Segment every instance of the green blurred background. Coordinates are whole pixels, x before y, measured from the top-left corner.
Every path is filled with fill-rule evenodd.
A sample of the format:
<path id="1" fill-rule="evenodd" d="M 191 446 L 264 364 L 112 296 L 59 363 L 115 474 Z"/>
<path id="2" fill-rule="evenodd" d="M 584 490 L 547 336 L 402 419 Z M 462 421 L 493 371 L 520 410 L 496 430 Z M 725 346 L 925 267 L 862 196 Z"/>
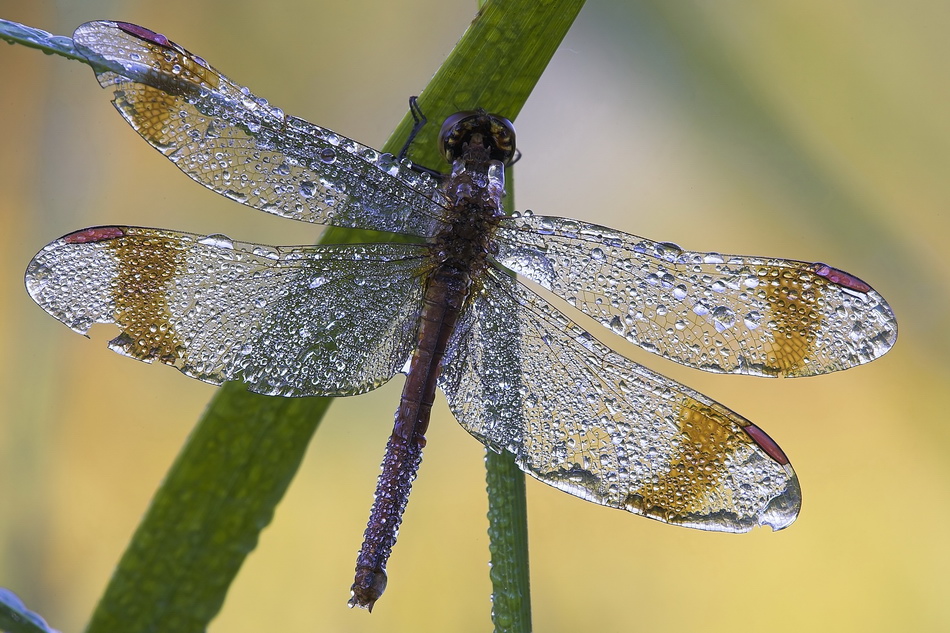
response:
<path id="1" fill-rule="evenodd" d="M 716 398 L 766 428 L 791 457 L 803 483 L 804 505 L 800 520 L 785 532 L 730 536 L 675 528 L 585 503 L 529 480 L 528 487 L 534 622 L 537 631 L 895 631 L 950 630 L 949 551 L 945 527 L 950 521 L 950 443 L 945 408 L 950 350 L 947 248 L 950 196 L 950 4 L 942 1 L 611 2 L 590 0 L 517 121 L 523 159 L 517 166 L 517 207 L 593 221 L 693 249 L 824 261 L 864 278 L 889 299 L 900 320 L 901 336 L 893 352 L 870 366 L 815 379 L 779 380 L 704 375 L 626 348 L 632 357 Z M 22 270 L 41 245 L 73 229 L 110 222 L 159 226 L 277 244 L 311 243 L 320 229 L 250 211 L 194 185 L 125 126 L 87 67 L 20 47 L 0 47 L 0 504 L 0 579 L 62 631 L 81 630 L 159 482 L 213 390 L 170 370 L 125 360 L 106 350 L 106 327 L 86 341 L 46 316 L 22 290 Z M 390 567 L 390 587 L 372 616 L 345 608 L 352 571 L 402 380 L 373 393 L 335 402 L 277 515 L 239 575 L 211 631 L 485 631 L 491 627 L 482 450 L 437 403 L 423 466 Z M 64 35 L 91 18 L 132 21 L 164 33 L 282 109 L 379 147 L 473 17 L 474 1 L 134 1 L 0 0 L 0 16 Z"/>

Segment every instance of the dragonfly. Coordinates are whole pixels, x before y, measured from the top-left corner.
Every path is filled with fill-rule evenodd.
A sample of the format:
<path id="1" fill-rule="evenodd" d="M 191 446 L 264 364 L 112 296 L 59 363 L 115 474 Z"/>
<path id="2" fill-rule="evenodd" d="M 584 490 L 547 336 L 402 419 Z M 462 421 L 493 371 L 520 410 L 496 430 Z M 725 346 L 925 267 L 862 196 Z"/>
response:
<path id="1" fill-rule="evenodd" d="M 278 396 L 351 396 L 373 390 L 402 372 L 406 377 L 357 564 L 349 605 L 371 609 L 386 587 L 386 567 L 419 464 L 437 389 L 462 427 L 492 451 L 510 453 L 523 472 L 576 497 L 678 526 L 738 533 L 760 525 L 782 530 L 797 518 L 802 500 L 798 478 L 783 450 L 763 430 L 731 409 L 618 353 L 599 339 L 625 340 L 663 358 L 709 372 L 770 377 L 816 375 L 853 367 L 881 357 L 897 342 L 896 316 L 881 295 L 856 276 L 822 263 L 693 251 L 574 219 L 502 211 L 506 171 L 516 154 L 514 126 L 506 118 L 480 110 L 456 113 L 443 123 L 439 144 L 450 171 L 434 173 L 283 112 L 161 34 L 124 22 L 96 21 L 79 26 L 73 42 L 105 62 L 96 76 L 130 126 L 192 179 L 217 193 L 264 212 L 298 221 L 408 236 L 405 242 L 277 247 L 155 228 L 102 225 L 73 232 L 44 246 L 25 271 L 28 293 L 43 310 L 81 334 L 97 323 L 115 323 L 120 333 L 108 345 L 121 354 L 146 362 L 157 361 L 210 384 L 242 380 L 252 392 Z M 583 312 L 593 332 L 569 317 L 547 297 Z"/>

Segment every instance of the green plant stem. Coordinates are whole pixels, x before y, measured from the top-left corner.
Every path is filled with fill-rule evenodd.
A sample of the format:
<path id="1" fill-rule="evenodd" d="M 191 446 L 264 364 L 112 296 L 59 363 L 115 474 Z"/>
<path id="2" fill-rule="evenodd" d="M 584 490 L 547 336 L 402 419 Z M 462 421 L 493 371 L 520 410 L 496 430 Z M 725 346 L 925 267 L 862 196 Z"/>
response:
<path id="1" fill-rule="evenodd" d="M 228 588 L 248 553 L 255 548 L 260 530 L 266 526 L 302 460 L 311 437 L 332 399 L 267 397 L 248 392 L 242 384 L 231 383 L 219 389 L 161 485 L 122 558 L 87 628 L 87 632 L 204 631 L 223 603 Z"/>
<path id="2" fill-rule="evenodd" d="M 492 607 L 492 617 L 496 633 L 527 633 L 531 631 L 531 610 L 529 586 L 529 566 L 526 503 L 524 474 L 518 469 L 509 453 L 499 454 L 489 450 L 486 455 L 487 486 L 489 502 L 489 546 L 491 555 Z"/>

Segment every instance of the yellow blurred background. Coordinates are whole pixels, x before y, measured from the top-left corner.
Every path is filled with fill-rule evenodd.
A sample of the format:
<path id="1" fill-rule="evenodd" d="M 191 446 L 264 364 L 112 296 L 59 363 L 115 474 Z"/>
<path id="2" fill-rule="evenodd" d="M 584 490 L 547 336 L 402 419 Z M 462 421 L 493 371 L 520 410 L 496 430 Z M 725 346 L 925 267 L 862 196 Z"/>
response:
<path id="1" fill-rule="evenodd" d="M 950 544 L 950 449 L 946 403 L 950 335 L 947 250 L 950 191 L 950 5 L 939 0 L 874 3 L 858 0 L 782 2 L 590 1 L 517 121 L 523 159 L 517 167 L 517 207 L 580 218 L 694 249 L 825 261 L 870 281 L 894 306 L 902 331 L 895 350 L 872 365 L 820 378 L 781 380 L 705 375 L 632 350 L 630 356 L 719 400 L 767 429 L 791 457 L 802 481 L 804 504 L 799 522 L 783 532 L 722 535 L 675 528 L 585 503 L 530 480 L 528 485 L 533 611 L 537 631 L 950 631 Z M 276 244 L 312 243 L 320 228 L 273 218 L 227 201 L 191 182 L 126 127 L 87 67 L 21 47 L 0 46 L 0 586 L 9 587 L 62 631 L 81 631 L 150 498 L 214 389 L 170 370 L 127 360 L 107 351 L 105 327 L 84 340 L 41 312 L 22 289 L 22 273 L 31 256 L 48 241 L 80 227 L 112 223 L 158 226 Z M 374 392 L 335 403 L 277 514 L 239 575 L 211 631 L 485 631 L 491 627 L 482 447 L 457 426 L 440 400 L 430 429 L 428 449 L 389 570 L 390 587 L 372 615 L 345 608 L 352 571 L 402 380 Z M 380 146 L 475 14 L 475 1 L 210 1 L 0 0 L 0 16 L 61 34 L 90 19 L 114 17 L 162 32 L 281 108 L 373 146 Z"/>

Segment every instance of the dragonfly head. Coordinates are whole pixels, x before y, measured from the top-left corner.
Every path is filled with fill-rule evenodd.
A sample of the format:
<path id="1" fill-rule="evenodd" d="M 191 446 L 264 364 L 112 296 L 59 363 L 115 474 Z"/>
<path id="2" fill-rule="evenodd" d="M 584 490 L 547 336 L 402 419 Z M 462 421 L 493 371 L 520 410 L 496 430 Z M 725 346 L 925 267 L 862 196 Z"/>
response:
<path id="1" fill-rule="evenodd" d="M 491 159 L 499 161 L 506 165 L 511 163 L 515 155 L 515 130 L 513 124 L 506 118 L 479 109 L 474 111 L 462 111 L 448 117 L 443 124 L 439 136 L 439 149 L 444 158 L 451 163 L 461 155 L 465 147 L 473 142 L 481 144 L 489 148 Z"/>

